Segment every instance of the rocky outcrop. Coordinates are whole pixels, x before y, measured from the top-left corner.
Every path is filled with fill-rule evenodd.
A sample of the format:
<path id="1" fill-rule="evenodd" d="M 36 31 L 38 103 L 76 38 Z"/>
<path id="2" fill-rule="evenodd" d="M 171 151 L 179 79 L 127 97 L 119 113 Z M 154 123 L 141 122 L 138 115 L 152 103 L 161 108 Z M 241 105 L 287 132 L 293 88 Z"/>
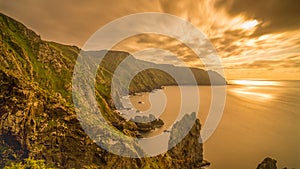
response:
<path id="1" fill-rule="evenodd" d="M 199 119 L 196 119 L 196 115 L 197 114 L 193 113 L 190 115 L 185 115 L 182 119 L 182 120 L 174 124 L 170 133 L 169 148 L 171 148 L 168 152 L 169 155 L 172 159 L 172 164 L 174 164 L 174 168 L 182 169 L 184 168 L 189 169 L 194 168 L 198 168 L 209 165 L 210 163 L 204 160 L 203 159 L 203 145 L 201 141 L 200 131 L 201 127 L 201 125 Z M 187 134 L 184 136 L 185 132 Z M 190 130 L 190 126 L 192 126 L 191 128 Z"/>
<path id="2" fill-rule="evenodd" d="M 134 121 L 137 126 L 137 129 L 141 132 L 150 132 L 150 131 L 155 129 L 158 128 L 162 127 L 164 124 L 164 123 L 161 119 L 157 119 L 154 115 L 150 114 L 149 116 L 135 116 L 135 118 L 130 121 Z"/>
<path id="3" fill-rule="evenodd" d="M 277 169 L 276 163 L 278 162 L 276 160 L 269 157 L 266 158 L 258 165 L 256 169 Z"/>

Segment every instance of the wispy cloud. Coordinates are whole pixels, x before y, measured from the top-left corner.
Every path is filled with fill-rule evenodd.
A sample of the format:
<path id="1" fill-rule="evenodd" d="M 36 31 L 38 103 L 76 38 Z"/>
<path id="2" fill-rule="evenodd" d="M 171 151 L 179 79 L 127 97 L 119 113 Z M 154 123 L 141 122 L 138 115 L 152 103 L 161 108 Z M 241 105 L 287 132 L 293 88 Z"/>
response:
<path id="1" fill-rule="evenodd" d="M 222 60 L 228 78 L 252 78 L 265 75 L 266 78 L 281 79 L 287 78 L 292 79 L 300 79 L 299 63 L 300 57 L 300 1 L 288 0 L 283 1 L 277 0 L 254 1 L 250 0 L 180 0 L 176 1 L 168 0 L 135 1 L 127 0 L 97 0 L 85 1 L 75 0 L 71 2 L 64 2 L 56 0 L 50 1 L 40 1 L 34 0 L 18 1 L 12 1 L 0 0 L 0 11 L 10 15 L 20 20 L 30 27 L 37 31 L 43 38 L 69 44 L 75 44 L 82 47 L 86 40 L 99 28 L 109 22 L 119 17 L 139 12 L 163 12 L 175 15 L 185 19 L 189 21 L 200 29 L 209 39 L 215 47 Z M 203 63 L 208 57 L 212 51 L 205 49 L 205 46 L 195 53 L 185 45 L 169 37 L 149 35 L 142 35 L 127 39 L 116 45 L 115 49 L 133 52 L 151 48 L 159 48 L 170 52 L 161 52 L 156 53 L 152 51 L 144 52 L 139 53 L 146 59 L 156 62 L 168 62 L 177 65 L 181 64 L 178 59 L 184 62 L 190 66 L 200 67 L 204 67 Z M 191 35 L 190 37 L 190 46 L 199 45 L 197 39 Z M 209 69 L 214 67 L 213 61 L 209 61 L 205 68 Z M 209 44 L 210 42 L 203 41 L 204 44 Z M 178 58 L 170 57 L 174 55 L 178 56 Z M 129 26 L 122 29 L 131 29 Z"/>

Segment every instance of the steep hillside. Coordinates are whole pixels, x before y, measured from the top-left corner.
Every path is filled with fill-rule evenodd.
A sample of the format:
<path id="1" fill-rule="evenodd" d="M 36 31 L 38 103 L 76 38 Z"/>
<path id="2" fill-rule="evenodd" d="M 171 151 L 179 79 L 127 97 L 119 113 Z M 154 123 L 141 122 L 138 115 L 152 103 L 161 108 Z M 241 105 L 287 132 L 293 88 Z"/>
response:
<path id="1" fill-rule="evenodd" d="M 26 158 L 31 157 L 38 159 L 44 159 L 47 165 L 62 168 L 82 168 L 86 167 L 103 168 L 182 168 L 182 164 L 186 162 L 191 167 L 199 167 L 202 163 L 202 158 L 195 158 L 196 161 L 174 160 L 176 157 L 170 157 L 170 153 L 151 158 L 131 159 L 118 156 L 110 153 L 98 146 L 85 134 L 78 121 L 73 107 L 71 91 L 71 84 L 73 68 L 80 49 L 74 46 L 61 45 L 57 43 L 44 41 L 35 33 L 20 23 L 0 13 L 0 135 L 0 168 L 13 161 L 21 161 Z M 114 107 L 111 103 L 110 88 L 112 74 L 117 64 L 130 54 L 124 52 L 110 51 L 103 61 L 103 66 L 99 68 L 99 72 L 97 76 L 96 92 L 97 100 L 102 113 L 111 124 L 125 134 L 134 137 L 139 135 L 137 127 L 135 123 L 125 120 L 113 111 Z M 137 92 L 150 90 L 167 84 L 174 85 L 174 81 L 163 72 L 157 72 L 157 70 L 150 70 L 143 73 L 135 78 L 131 86 L 131 92 Z M 185 140 L 190 142 L 193 141 L 199 147 L 203 147 L 198 141 L 199 135 L 191 134 Z M 197 122 L 191 132 L 196 133 L 200 133 L 200 124 Z M 196 154 L 202 154 L 202 148 L 198 148 Z M 178 151 L 184 148 L 188 152 L 190 147 L 180 147 Z M 99 127 L 97 130 L 103 132 L 107 129 Z M 137 60 L 135 61 L 144 64 L 152 64 Z M 139 152 L 139 148 L 135 147 L 132 151 Z M 152 82 L 149 77 L 156 78 Z M 179 160 L 181 158 L 179 152 L 177 152 Z"/>
<path id="2" fill-rule="evenodd" d="M 93 58 L 93 57 L 97 58 L 102 56 L 106 52 L 107 52 L 102 60 L 98 70 L 99 74 L 101 77 L 98 81 L 104 80 L 106 83 L 111 81 L 113 75 L 118 68 L 121 73 L 116 82 L 120 86 L 130 78 L 133 72 L 139 72 L 132 80 L 130 85 L 129 92 L 132 93 L 144 91 L 150 91 L 154 89 L 169 85 L 178 85 L 177 82 L 181 85 L 222 85 L 226 84 L 225 79 L 217 73 L 213 71 L 207 71 L 200 69 L 196 68 L 192 68 L 188 69 L 184 67 L 179 67 L 168 64 L 157 64 L 136 59 L 135 57 L 126 52 L 116 51 L 90 51 L 86 52 L 82 52 L 83 54 Z M 190 70 L 195 82 L 193 82 L 186 72 L 188 70 Z M 174 79 L 172 76 L 176 75 L 177 79 Z M 168 74 L 171 72 L 172 74 Z"/>

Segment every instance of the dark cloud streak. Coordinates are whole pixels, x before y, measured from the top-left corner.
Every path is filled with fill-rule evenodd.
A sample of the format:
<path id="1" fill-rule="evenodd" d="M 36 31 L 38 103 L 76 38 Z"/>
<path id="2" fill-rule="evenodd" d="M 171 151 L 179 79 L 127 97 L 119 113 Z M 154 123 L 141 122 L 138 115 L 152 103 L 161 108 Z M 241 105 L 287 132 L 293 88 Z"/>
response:
<path id="1" fill-rule="evenodd" d="M 296 0 L 218 0 L 218 3 L 216 3 L 216 8 L 226 8 L 228 12 L 232 15 L 244 14 L 251 18 L 257 19 L 263 22 L 261 26 L 257 30 L 254 35 L 261 35 L 267 33 L 300 29 L 300 1 Z"/>
<path id="2" fill-rule="evenodd" d="M 300 67 L 300 56 L 291 56 L 283 59 L 271 60 L 267 60 L 261 59 L 263 60 L 257 60 L 253 61 L 253 62 L 236 65 L 229 67 L 226 68 L 229 69 L 263 69 L 263 68 L 267 69 L 271 70 L 269 69 L 287 68 L 291 68 Z M 298 70 L 300 70 L 299 68 Z"/>

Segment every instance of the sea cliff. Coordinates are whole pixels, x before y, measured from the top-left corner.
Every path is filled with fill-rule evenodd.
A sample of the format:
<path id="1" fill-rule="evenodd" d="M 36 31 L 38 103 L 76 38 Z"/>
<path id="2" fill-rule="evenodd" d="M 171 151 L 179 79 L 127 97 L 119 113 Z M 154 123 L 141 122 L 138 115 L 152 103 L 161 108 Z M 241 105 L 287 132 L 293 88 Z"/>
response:
<path id="1" fill-rule="evenodd" d="M 80 51 L 79 47 L 59 44 L 42 40 L 40 36 L 20 23 L 4 14 L 0 14 L 0 139 L 0 164 L 1 168 L 13 162 L 21 162 L 28 158 L 45 160 L 46 166 L 60 168 L 123 168 L 197 168 L 203 165 L 202 144 L 198 142 L 200 137 L 200 124 L 197 119 L 194 126 L 186 137 L 180 144 L 164 154 L 149 158 L 126 158 L 110 153 L 94 143 L 85 132 L 77 119 L 72 100 L 72 75 L 76 59 Z M 110 92 L 112 74 L 118 64 L 126 57 L 132 57 L 127 52 L 109 51 L 98 71 L 96 78 L 96 95 L 99 106 L 104 117 L 111 125 L 124 134 L 133 137 L 139 137 L 139 126 L 133 122 L 127 121 L 114 111 L 116 106 L 112 103 Z M 130 92 L 149 91 L 162 85 L 175 84 L 171 77 L 160 71 L 154 70 L 149 70 L 137 76 L 130 87 Z M 197 72 L 202 72 L 204 79 L 198 78 L 199 83 L 209 84 L 205 70 L 193 69 Z M 192 143 L 198 147 L 196 150 L 188 144 Z M 189 158 L 184 158 L 183 150 L 188 154 Z M 140 151 L 137 146 L 134 151 Z M 145 63 L 137 59 L 136 62 Z M 106 130 L 100 126 L 99 130 Z M 152 76 L 154 80 L 147 79 Z"/>

